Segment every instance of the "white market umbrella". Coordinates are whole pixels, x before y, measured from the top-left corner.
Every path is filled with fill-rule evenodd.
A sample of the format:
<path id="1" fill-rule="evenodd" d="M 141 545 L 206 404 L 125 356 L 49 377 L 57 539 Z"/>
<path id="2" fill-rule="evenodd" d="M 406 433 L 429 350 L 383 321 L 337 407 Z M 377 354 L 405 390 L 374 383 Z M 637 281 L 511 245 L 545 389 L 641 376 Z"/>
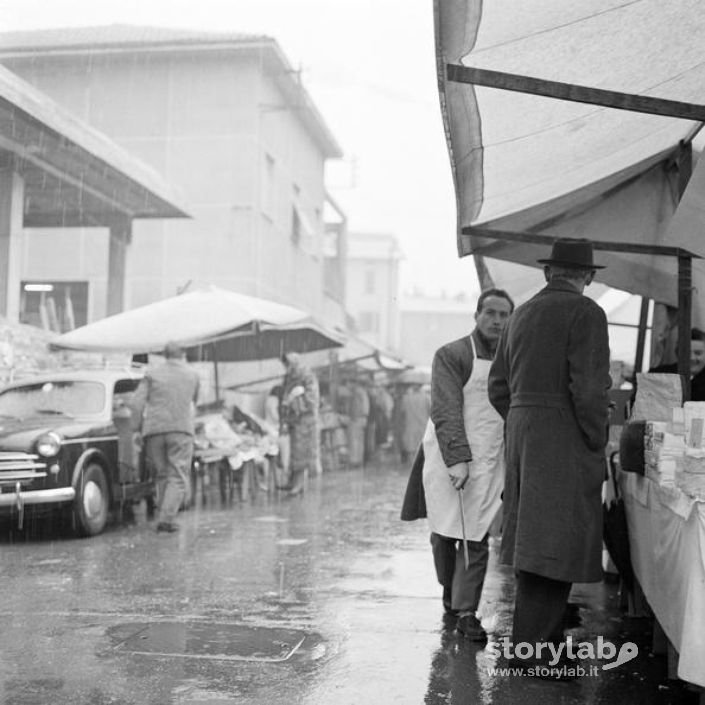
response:
<path id="1" fill-rule="evenodd" d="M 268 331 L 283 329 L 296 334 L 295 342 L 300 338 L 315 339 L 318 345 L 311 350 L 338 346 L 342 342 L 335 336 L 330 334 L 307 313 L 297 308 L 215 287 L 176 296 L 111 316 L 59 336 L 50 346 L 54 349 L 65 349 L 92 352 L 110 352 L 145 353 L 162 351 L 168 342 L 173 341 L 188 349 L 229 338 L 257 340 Z M 279 347 L 282 352 L 292 350 L 285 338 Z M 248 347 L 256 355 L 259 350 L 265 351 L 258 345 Z M 257 359 L 225 356 L 219 359 Z M 301 331 L 310 331 L 310 336 L 302 336 Z M 314 344 L 308 341 L 306 348 Z"/>

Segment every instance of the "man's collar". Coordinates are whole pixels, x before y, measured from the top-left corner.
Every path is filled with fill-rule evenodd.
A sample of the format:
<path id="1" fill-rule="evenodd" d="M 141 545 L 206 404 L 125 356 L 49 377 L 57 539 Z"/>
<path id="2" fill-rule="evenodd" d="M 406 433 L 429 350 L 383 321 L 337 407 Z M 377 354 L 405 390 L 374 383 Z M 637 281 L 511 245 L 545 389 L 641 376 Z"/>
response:
<path id="1" fill-rule="evenodd" d="M 554 290 L 566 291 L 577 294 L 583 295 L 576 287 L 567 281 L 562 279 L 553 279 L 552 281 L 548 282 L 545 288 L 547 289 Z"/>
<path id="2" fill-rule="evenodd" d="M 493 357 L 497 348 L 498 340 L 494 341 L 489 340 L 477 327 L 472 331 L 471 335 L 475 336 L 476 339 L 484 349 L 484 350 L 489 356 Z"/>

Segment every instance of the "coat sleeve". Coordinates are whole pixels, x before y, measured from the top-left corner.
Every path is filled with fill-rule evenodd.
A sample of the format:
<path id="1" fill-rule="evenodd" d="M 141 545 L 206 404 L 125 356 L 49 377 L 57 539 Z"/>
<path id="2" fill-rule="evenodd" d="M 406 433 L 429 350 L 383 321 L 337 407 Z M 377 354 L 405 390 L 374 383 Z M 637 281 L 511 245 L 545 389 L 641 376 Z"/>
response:
<path id="1" fill-rule="evenodd" d="M 510 391 L 508 377 L 507 352 L 504 333 L 498 345 L 495 357 L 491 365 L 488 380 L 488 394 L 490 402 L 503 419 L 507 417 L 510 405 Z"/>
<path id="2" fill-rule="evenodd" d="M 611 378 L 609 374 L 609 347 L 607 321 L 603 310 L 590 302 L 591 305 L 583 307 L 572 322 L 568 347 L 568 361 L 569 389 L 578 423 L 589 448 L 596 451 L 604 448 L 608 438 L 608 409 L 609 403 L 608 392 L 611 385 Z"/>
<path id="3" fill-rule="evenodd" d="M 432 365 L 431 416 L 443 461 L 449 467 L 460 462 L 468 462 L 473 459 L 465 429 L 463 412 L 464 400 L 463 388 L 470 376 L 472 369 L 472 358 L 469 349 L 466 355 L 461 355 L 455 346 L 444 346 L 435 353 Z"/>
<path id="4" fill-rule="evenodd" d="M 402 505 L 401 518 L 404 521 L 412 521 L 418 519 L 427 517 L 427 513 L 424 488 L 423 485 L 423 473 L 424 457 L 423 444 L 418 449 L 412 466 L 405 493 Z"/>

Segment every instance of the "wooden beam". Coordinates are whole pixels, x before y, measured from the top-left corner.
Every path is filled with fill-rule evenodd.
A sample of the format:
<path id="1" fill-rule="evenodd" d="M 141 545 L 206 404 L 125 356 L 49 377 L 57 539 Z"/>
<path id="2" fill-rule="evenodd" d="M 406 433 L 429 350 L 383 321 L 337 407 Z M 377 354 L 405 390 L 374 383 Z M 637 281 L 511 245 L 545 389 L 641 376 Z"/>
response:
<path id="1" fill-rule="evenodd" d="M 620 252 L 649 255 L 660 255 L 678 257 L 685 256 L 695 258 L 700 257 L 680 247 L 647 244 L 603 241 L 596 241 L 592 240 L 593 250 Z M 470 236 L 490 239 L 546 245 L 552 245 L 560 237 L 522 231 L 504 231 L 481 227 L 467 226 L 462 229 L 462 234 Z"/>
<path id="2" fill-rule="evenodd" d="M 696 104 L 601 89 L 567 83 L 546 80 L 522 75 L 463 66 L 455 64 L 446 64 L 446 73 L 448 81 L 482 86 L 543 96 L 551 98 L 583 103 L 617 109 L 672 117 L 701 122 L 705 122 L 705 105 Z"/>

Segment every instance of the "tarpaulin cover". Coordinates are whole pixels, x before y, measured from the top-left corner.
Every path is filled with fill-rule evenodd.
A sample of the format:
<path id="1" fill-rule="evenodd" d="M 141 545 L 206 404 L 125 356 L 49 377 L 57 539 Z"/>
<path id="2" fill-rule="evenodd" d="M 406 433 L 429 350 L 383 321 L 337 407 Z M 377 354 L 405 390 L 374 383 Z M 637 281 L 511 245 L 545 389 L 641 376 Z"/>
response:
<path id="1" fill-rule="evenodd" d="M 699 104 L 705 104 L 705 15 L 698 0 L 665 3 L 660 0 L 528 0 L 510 5 L 472 0 L 435 0 L 435 12 L 439 89 L 455 182 L 458 208 L 458 247 L 461 255 L 478 254 L 534 266 L 547 250 L 534 244 L 490 240 L 467 233 L 467 228 L 488 228 L 616 242 L 677 245 L 705 257 L 702 194 L 684 216 L 671 220 L 679 201 L 679 142 L 690 140 L 701 125 L 689 120 L 641 113 L 447 81 L 445 65 L 455 64 L 614 91 Z M 598 278 L 606 284 L 674 305 L 677 301 L 676 262 L 672 257 L 602 252 L 608 266 Z M 700 164 L 680 205 L 686 206 L 705 185 L 704 165 Z M 694 284 L 705 286 L 705 268 L 695 260 Z M 703 323 L 705 316 L 695 300 L 694 319 Z"/>

